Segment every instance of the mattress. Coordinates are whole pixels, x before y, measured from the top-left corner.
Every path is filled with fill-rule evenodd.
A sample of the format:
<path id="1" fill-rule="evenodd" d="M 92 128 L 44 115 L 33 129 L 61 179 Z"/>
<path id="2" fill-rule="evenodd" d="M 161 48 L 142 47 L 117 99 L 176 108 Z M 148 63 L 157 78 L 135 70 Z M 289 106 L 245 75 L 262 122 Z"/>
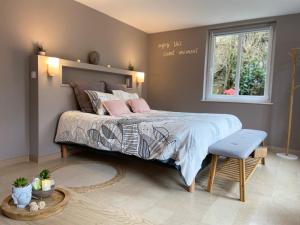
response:
<path id="1" fill-rule="evenodd" d="M 241 129 L 242 125 L 239 119 L 235 115 L 221 114 L 193 113 L 172 112 L 164 111 L 152 110 L 147 113 L 131 113 L 116 117 L 114 116 L 89 114 L 78 111 L 68 111 L 62 114 L 60 118 L 55 139 L 56 143 L 70 143 L 88 146 L 95 149 L 120 152 L 125 154 L 132 155 L 148 160 L 154 159 L 163 160 L 173 159 L 180 170 L 186 184 L 190 186 L 201 167 L 202 162 L 208 153 L 208 147 L 218 141 Z"/>

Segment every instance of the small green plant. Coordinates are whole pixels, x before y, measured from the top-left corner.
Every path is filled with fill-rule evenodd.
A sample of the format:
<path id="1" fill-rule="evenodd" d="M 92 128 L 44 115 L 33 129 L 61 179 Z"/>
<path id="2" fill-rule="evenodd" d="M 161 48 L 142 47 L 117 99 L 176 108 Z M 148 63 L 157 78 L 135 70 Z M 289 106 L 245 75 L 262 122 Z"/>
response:
<path id="1" fill-rule="evenodd" d="M 42 44 L 38 43 L 36 47 L 37 48 L 37 52 L 45 52 L 46 51 L 43 46 Z"/>
<path id="2" fill-rule="evenodd" d="M 49 179 L 50 177 L 50 173 L 48 169 L 45 169 L 41 171 L 39 175 L 40 179 Z"/>
<path id="3" fill-rule="evenodd" d="M 20 187 L 24 187 L 28 185 L 28 182 L 26 178 L 22 177 L 21 178 L 17 178 L 14 182 L 13 184 L 15 188 L 16 186 L 17 188 Z"/>
<path id="4" fill-rule="evenodd" d="M 129 62 L 128 69 L 129 70 L 134 71 L 134 66 L 130 63 Z"/>

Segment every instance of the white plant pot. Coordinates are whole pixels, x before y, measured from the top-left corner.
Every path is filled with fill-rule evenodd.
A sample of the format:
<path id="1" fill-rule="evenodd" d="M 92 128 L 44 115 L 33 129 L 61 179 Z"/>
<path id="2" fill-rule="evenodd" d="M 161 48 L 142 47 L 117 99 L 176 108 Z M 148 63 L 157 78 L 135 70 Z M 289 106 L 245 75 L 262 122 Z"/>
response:
<path id="1" fill-rule="evenodd" d="M 32 185 L 30 184 L 25 187 L 12 187 L 12 197 L 15 205 L 17 205 L 17 208 L 24 208 L 30 203 L 32 196 Z"/>
<path id="2" fill-rule="evenodd" d="M 43 179 L 42 181 L 41 179 L 42 187 L 42 191 L 47 191 L 51 190 L 51 180 L 49 179 Z"/>
<path id="3" fill-rule="evenodd" d="M 39 51 L 39 53 L 38 54 L 42 56 L 46 56 L 46 52 L 44 51 Z"/>

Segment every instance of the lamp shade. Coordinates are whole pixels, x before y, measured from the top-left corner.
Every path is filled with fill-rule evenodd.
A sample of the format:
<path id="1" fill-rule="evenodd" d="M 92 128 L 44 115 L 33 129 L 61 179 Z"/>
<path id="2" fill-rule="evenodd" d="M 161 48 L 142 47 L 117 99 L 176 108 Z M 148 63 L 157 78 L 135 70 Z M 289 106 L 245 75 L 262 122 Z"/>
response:
<path id="1" fill-rule="evenodd" d="M 145 73 L 143 72 L 137 72 L 136 75 L 137 83 L 144 83 L 145 75 Z"/>
<path id="2" fill-rule="evenodd" d="M 49 57 L 47 61 L 48 69 L 48 75 L 51 76 L 56 76 L 58 74 L 59 68 L 59 59 L 54 57 Z"/>

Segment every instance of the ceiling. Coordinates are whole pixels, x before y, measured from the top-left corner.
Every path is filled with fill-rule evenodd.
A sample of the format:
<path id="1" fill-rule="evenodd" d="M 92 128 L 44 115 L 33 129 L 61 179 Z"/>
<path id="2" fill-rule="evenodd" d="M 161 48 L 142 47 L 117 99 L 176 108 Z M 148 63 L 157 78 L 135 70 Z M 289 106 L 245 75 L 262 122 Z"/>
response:
<path id="1" fill-rule="evenodd" d="M 300 0 L 76 0 L 76 1 L 95 9 L 121 21 L 148 33 L 153 33 L 192 27 L 216 24 L 235 21 L 258 18 L 281 15 L 296 13 L 300 12 Z"/>

